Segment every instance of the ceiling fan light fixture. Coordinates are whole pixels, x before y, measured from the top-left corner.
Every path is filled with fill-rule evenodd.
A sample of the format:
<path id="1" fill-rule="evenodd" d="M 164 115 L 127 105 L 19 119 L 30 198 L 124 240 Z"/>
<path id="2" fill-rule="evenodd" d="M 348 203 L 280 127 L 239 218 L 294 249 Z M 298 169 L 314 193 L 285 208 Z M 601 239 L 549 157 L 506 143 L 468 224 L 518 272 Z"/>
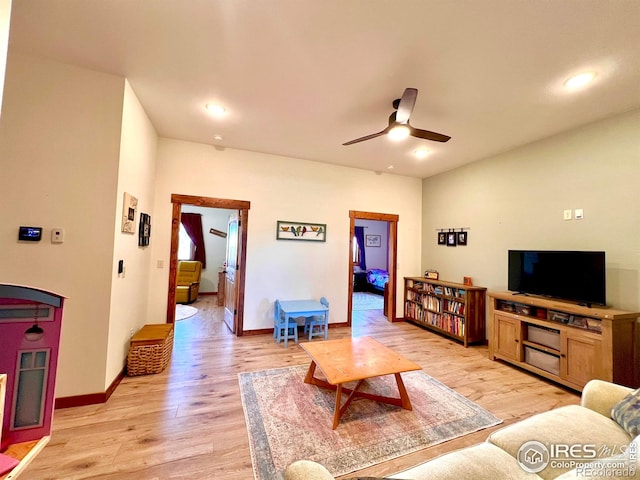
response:
<path id="1" fill-rule="evenodd" d="M 400 141 L 408 138 L 410 134 L 410 130 L 408 126 L 404 125 L 397 125 L 389 130 L 388 135 L 391 140 L 396 141 Z"/>
<path id="2" fill-rule="evenodd" d="M 592 82 L 596 75 L 595 72 L 584 72 L 579 74 L 578 74 L 571 77 L 564 82 L 565 87 L 571 90 L 574 90 L 582 88 Z"/>
<path id="3" fill-rule="evenodd" d="M 414 149 L 413 154 L 414 156 L 419 159 L 423 159 L 427 157 L 431 152 L 429 149 L 425 148 L 419 148 L 415 150 Z"/>
<path id="4" fill-rule="evenodd" d="M 225 114 L 226 113 L 226 109 L 222 106 L 217 104 L 213 104 L 209 103 L 211 104 L 206 104 L 206 109 L 212 114 L 217 116 L 221 116 Z"/>

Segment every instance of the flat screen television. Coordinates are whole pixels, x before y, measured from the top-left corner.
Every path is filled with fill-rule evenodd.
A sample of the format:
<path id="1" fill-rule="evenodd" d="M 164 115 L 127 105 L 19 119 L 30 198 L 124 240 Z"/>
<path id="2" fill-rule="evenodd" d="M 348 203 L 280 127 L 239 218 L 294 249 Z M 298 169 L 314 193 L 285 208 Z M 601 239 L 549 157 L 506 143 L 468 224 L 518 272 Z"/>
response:
<path id="1" fill-rule="evenodd" d="M 525 250 L 508 250 L 508 289 L 513 292 L 545 296 L 572 301 L 588 305 L 606 305 L 605 252 L 601 251 L 547 251 Z"/>

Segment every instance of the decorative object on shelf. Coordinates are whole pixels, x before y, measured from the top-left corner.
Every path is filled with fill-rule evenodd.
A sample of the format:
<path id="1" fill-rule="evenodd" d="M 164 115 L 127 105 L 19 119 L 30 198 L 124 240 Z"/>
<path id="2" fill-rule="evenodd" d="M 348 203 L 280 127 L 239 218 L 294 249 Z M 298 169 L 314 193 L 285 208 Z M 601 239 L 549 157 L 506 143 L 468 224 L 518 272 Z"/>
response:
<path id="1" fill-rule="evenodd" d="M 309 223 L 303 222 L 281 221 L 277 221 L 276 240 L 296 240 L 305 241 L 326 242 L 326 224 Z"/>
<path id="2" fill-rule="evenodd" d="M 440 231 L 439 233 L 438 231 L 438 245 L 446 245 L 446 241 L 447 239 L 446 234 L 444 231 Z"/>
<path id="3" fill-rule="evenodd" d="M 381 235 L 365 235 L 365 246 L 368 247 L 381 247 Z"/>
<path id="4" fill-rule="evenodd" d="M 435 270 L 426 270 L 424 274 L 424 276 L 425 278 L 437 280 L 439 277 L 439 272 Z"/>
<path id="5" fill-rule="evenodd" d="M 143 213 L 140 214 L 139 235 L 139 240 L 138 242 L 139 246 L 148 246 L 150 240 L 151 224 L 150 215 Z"/>
<path id="6" fill-rule="evenodd" d="M 471 286 L 473 285 L 471 277 L 465 277 L 467 276 L 463 277 L 463 284 L 467 286 Z"/>
<path id="7" fill-rule="evenodd" d="M 447 241 L 446 245 L 449 247 L 454 247 L 458 244 L 455 242 L 457 241 L 457 237 L 455 232 L 448 232 L 447 235 Z"/>
<path id="8" fill-rule="evenodd" d="M 213 228 L 210 228 L 209 233 L 220 237 L 222 238 L 226 238 L 227 237 L 227 233 Z"/>
<path id="9" fill-rule="evenodd" d="M 466 232 L 462 230 L 459 232 L 457 232 L 457 245 L 466 246 L 467 244 L 467 232 Z"/>
<path id="10" fill-rule="evenodd" d="M 138 199 L 125 191 L 124 196 L 123 206 L 122 229 L 122 233 L 135 233 L 135 217 L 137 209 L 138 203 Z"/>

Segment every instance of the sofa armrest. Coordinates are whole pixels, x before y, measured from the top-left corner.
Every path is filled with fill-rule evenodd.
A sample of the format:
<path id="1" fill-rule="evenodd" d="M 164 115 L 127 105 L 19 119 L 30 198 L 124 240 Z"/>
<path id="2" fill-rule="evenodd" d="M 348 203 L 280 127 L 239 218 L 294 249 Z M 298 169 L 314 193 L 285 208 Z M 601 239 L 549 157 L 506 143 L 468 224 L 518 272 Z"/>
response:
<path id="1" fill-rule="evenodd" d="M 611 419 L 611 409 L 621 400 L 626 396 L 633 391 L 631 388 L 605 381 L 595 379 L 588 382 L 583 389 L 581 399 L 581 406 L 588 408 Z"/>
<path id="2" fill-rule="evenodd" d="M 326 468 L 315 462 L 307 460 L 298 460 L 287 467 L 284 473 L 284 480 L 334 480 L 334 478 Z"/>

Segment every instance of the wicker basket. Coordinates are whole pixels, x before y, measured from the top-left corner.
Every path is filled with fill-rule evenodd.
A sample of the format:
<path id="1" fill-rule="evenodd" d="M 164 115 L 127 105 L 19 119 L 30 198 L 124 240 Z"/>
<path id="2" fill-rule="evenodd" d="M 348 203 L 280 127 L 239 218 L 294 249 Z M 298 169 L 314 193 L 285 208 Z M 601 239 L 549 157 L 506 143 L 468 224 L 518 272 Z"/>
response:
<path id="1" fill-rule="evenodd" d="M 172 324 L 151 324 L 145 326 L 131 338 L 130 346 L 127 361 L 127 374 L 131 376 L 160 373 L 164 370 L 169 362 L 172 353 L 174 333 Z"/>

